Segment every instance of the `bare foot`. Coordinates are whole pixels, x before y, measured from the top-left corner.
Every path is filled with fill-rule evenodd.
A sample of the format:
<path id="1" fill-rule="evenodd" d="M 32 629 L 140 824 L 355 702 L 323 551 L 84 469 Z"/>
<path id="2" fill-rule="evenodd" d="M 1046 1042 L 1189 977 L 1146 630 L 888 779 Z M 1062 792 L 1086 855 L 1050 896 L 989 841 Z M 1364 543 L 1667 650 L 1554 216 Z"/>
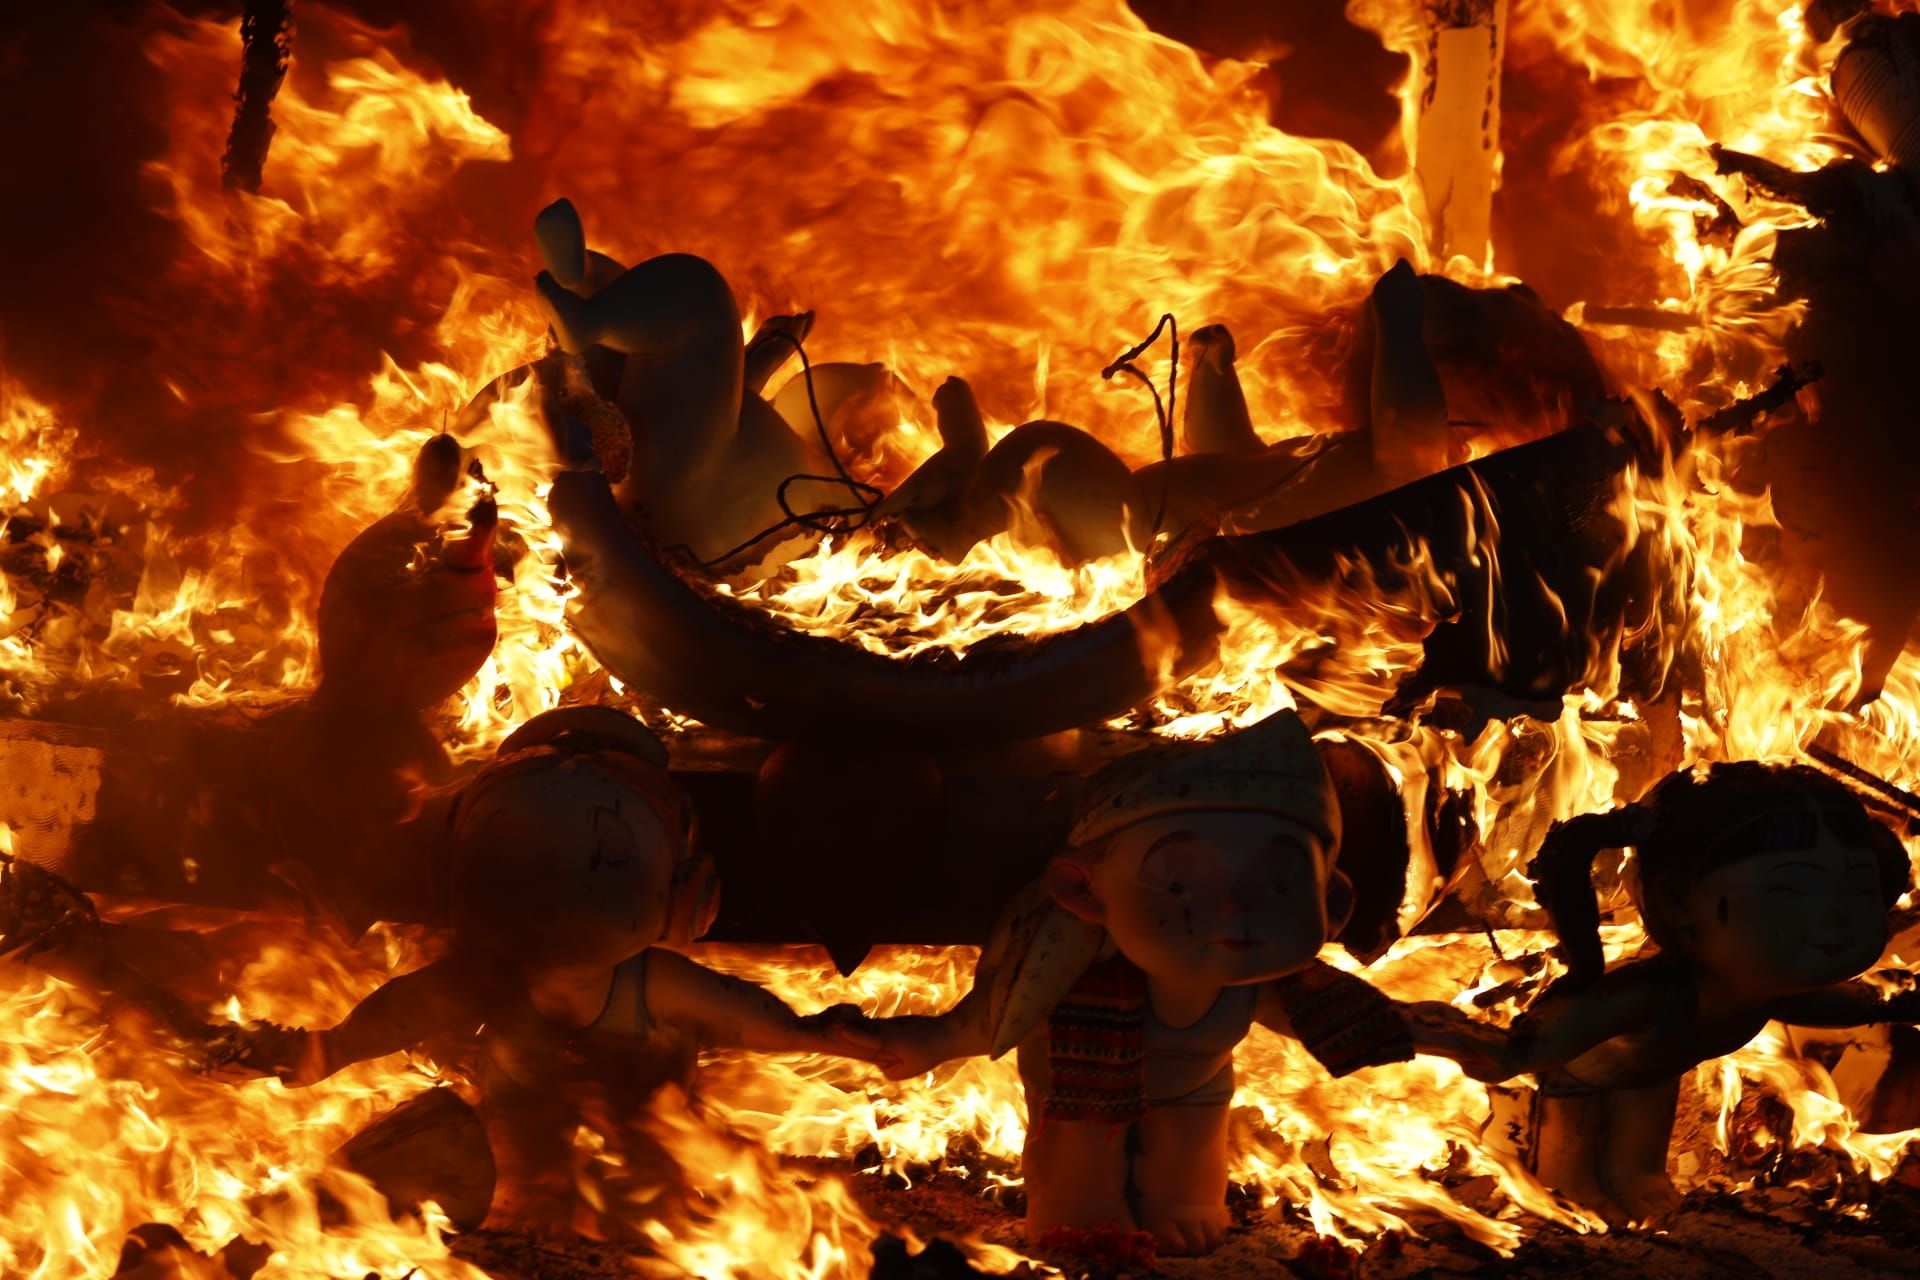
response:
<path id="1" fill-rule="evenodd" d="M 1560 1198 L 1572 1203 L 1576 1207 L 1600 1218 L 1612 1227 L 1626 1226 L 1630 1216 L 1608 1193 L 1596 1179 L 1586 1176 L 1573 1176 L 1563 1171 L 1550 1179 L 1543 1170 L 1540 1175 L 1541 1181 Z"/>
<path id="2" fill-rule="evenodd" d="M 1090 1231 L 1110 1228 L 1125 1231 L 1133 1229 L 1136 1223 L 1123 1198 L 1075 1201 L 1050 1202 L 1043 1198 L 1036 1204 L 1030 1187 L 1028 1209 L 1024 1224 L 1025 1237 L 1030 1242 L 1036 1242 L 1051 1232 L 1062 1229 Z"/>
<path id="3" fill-rule="evenodd" d="M 1178 1256 L 1192 1256 L 1210 1253 L 1220 1245 L 1230 1224 L 1230 1217 L 1224 1204 L 1169 1204 L 1142 1202 L 1139 1215 L 1141 1226 L 1152 1233 L 1166 1254 Z"/>
<path id="4" fill-rule="evenodd" d="M 1636 1175 L 1613 1187 L 1612 1197 L 1631 1223 L 1655 1226 L 1665 1220 L 1681 1203 L 1682 1197 L 1668 1175 L 1662 1173 Z"/>

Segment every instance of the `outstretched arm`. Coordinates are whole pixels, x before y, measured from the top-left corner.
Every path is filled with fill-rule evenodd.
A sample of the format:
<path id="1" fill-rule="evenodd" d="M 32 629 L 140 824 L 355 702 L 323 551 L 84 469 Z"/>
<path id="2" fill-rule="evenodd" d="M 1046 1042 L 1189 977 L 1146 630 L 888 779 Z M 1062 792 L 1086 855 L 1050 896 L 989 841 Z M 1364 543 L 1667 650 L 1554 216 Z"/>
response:
<path id="1" fill-rule="evenodd" d="M 1866 982 L 1855 981 L 1783 998 L 1769 1007 L 1770 1016 L 1790 1024 L 1813 1027 L 1844 1028 L 1891 1022 L 1908 1023 L 1920 1021 L 1920 991 L 1907 991 L 1888 997 L 1879 989 Z"/>
<path id="2" fill-rule="evenodd" d="M 1557 995 L 1550 990 L 1513 1025 L 1505 1051 L 1498 1056 L 1501 1075 L 1481 1077 L 1492 1080 L 1561 1067 L 1615 1036 L 1650 1027 L 1677 1016 L 1658 978 L 1624 969 L 1608 974 L 1582 990 Z"/>
<path id="3" fill-rule="evenodd" d="M 984 1056 L 991 1052 L 990 983 L 977 978 L 974 986 L 962 1000 L 947 1012 L 936 1015 L 909 1015 L 878 1020 L 872 1025 L 883 1047 L 883 1054 L 875 1060 L 889 1077 L 899 1079 L 921 1075 L 947 1061 L 961 1057 Z"/>
<path id="4" fill-rule="evenodd" d="M 1254 1020 L 1271 1030 L 1299 1041 L 1334 1075 L 1422 1054 L 1452 1058 L 1478 1079 L 1499 1071 L 1507 1040 L 1506 1031 L 1473 1019 L 1443 1002 L 1406 1003 L 1393 999 L 1358 977 L 1317 961 L 1299 974 L 1261 984 L 1257 995 Z"/>
<path id="5" fill-rule="evenodd" d="M 653 1021 L 691 1027 L 703 1044 L 777 1052 L 811 1052 L 872 1059 L 879 1048 L 878 1039 L 864 1028 L 865 1017 L 849 1005 L 805 1017 L 798 1015 L 775 995 L 746 980 L 709 970 L 674 951 L 656 947 L 646 953 L 645 994 L 648 1015 Z"/>
<path id="6" fill-rule="evenodd" d="M 387 982 L 358 1004 L 343 1021 L 331 1028 L 307 1033 L 309 1045 L 284 1078 L 292 1084 L 312 1084 L 356 1063 L 408 1049 L 444 1035 L 472 1032 L 484 1020 L 498 980 L 482 967 L 457 956 L 451 956 Z"/>
<path id="7" fill-rule="evenodd" d="M 312 1085 L 353 1064 L 410 1048 L 443 1035 L 476 1029 L 484 1019 L 501 980 L 488 969 L 456 954 L 387 982 L 362 1001 L 335 1027 L 318 1030 L 263 1024 L 229 1029 L 206 1047 L 209 1069 L 275 1075 L 290 1086 Z"/>

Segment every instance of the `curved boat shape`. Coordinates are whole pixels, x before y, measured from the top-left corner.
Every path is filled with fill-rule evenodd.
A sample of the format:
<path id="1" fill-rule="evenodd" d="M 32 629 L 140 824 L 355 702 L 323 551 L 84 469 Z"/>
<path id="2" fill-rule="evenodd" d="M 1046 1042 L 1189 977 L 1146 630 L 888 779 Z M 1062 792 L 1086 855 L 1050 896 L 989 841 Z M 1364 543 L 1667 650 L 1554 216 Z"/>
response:
<path id="1" fill-rule="evenodd" d="M 1597 647 L 1614 644 L 1630 619 L 1655 606 L 1643 539 L 1637 545 L 1610 512 L 1620 470 L 1637 454 L 1631 442 L 1586 426 L 1466 465 L 1280 531 L 1210 539 L 1131 608 L 1071 631 L 1033 642 L 985 643 L 962 656 L 884 657 L 843 641 L 797 632 L 683 574 L 626 521 L 605 477 L 593 469 L 561 472 L 548 495 L 576 592 L 568 612 L 575 630 L 613 675 L 671 707 L 711 725 L 775 741 L 899 741 L 940 749 L 1004 744 L 1101 723 L 1133 708 L 1214 658 L 1222 628 L 1212 607 L 1217 589 L 1284 608 L 1291 595 L 1328 581 L 1345 558 L 1365 558 L 1389 588 L 1410 536 L 1424 538 L 1455 579 L 1454 616 L 1438 621 L 1426 644 L 1427 661 L 1401 690 L 1474 683 L 1524 694 L 1563 690 L 1582 677 Z M 1501 529 L 1503 589 L 1490 580 L 1484 561 L 1487 530 L 1473 513 L 1482 504 Z"/>
<path id="2" fill-rule="evenodd" d="M 984 644 L 961 656 L 882 657 L 845 642 L 793 631 L 681 574 L 627 522 L 603 474 L 585 469 L 560 473 L 548 498 L 576 591 L 569 613 L 574 628 L 603 664 L 621 680 L 707 724 L 776 740 L 901 739 L 950 746 L 1001 744 L 1099 723 L 1126 711 L 1214 657 L 1220 627 L 1212 608 L 1216 574 L 1204 561 L 1189 566 L 1129 609 L 1087 626 L 1028 644 Z"/>

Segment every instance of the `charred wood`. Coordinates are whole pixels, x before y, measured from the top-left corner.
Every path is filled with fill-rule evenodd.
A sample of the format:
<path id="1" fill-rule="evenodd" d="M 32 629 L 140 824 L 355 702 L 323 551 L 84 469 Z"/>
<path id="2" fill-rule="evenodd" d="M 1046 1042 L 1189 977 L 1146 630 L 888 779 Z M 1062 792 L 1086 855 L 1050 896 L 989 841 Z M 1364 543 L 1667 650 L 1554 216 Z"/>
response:
<path id="1" fill-rule="evenodd" d="M 1757 419 L 1791 404 L 1801 391 L 1815 384 L 1823 374 L 1817 362 L 1799 365 L 1783 365 L 1777 369 L 1769 385 L 1754 395 L 1726 407 L 1704 418 L 1695 424 L 1695 430 L 1714 435 L 1726 434 L 1745 435 L 1751 432 Z"/>
<path id="2" fill-rule="evenodd" d="M 1417 691 L 1445 684 L 1488 684 L 1526 695 L 1569 688 L 1598 644 L 1611 643 L 1623 614 L 1652 603 L 1645 565 L 1624 552 L 1630 539 L 1606 509 L 1633 448 L 1597 428 L 1575 430 L 1441 473 L 1363 503 L 1279 530 L 1203 542 L 1185 563 L 1128 610 L 1044 641 L 981 645 L 965 655 L 893 660 L 839 641 L 778 627 L 676 565 L 627 523 L 604 476 L 588 469 L 561 474 L 549 500 L 576 591 L 571 609 L 575 628 L 607 668 L 632 687 L 707 724 L 777 741 L 932 743 L 949 749 L 1011 742 L 1107 721 L 1215 658 L 1220 626 L 1213 607 L 1216 589 L 1276 610 L 1355 559 L 1368 562 L 1386 591 L 1405 581 L 1409 540 L 1423 540 L 1458 586 L 1457 615 L 1434 628 Z M 1498 582 L 1490 580 L 1480 550 L 1495 528 L 1505 529 Z"/>
<path id="3" fill-rule="evenodd" d="M 226 186 L 257 193 L 275 128 L 270 111 L 285 75 L 291 51 L 291 0 L 246 0 L 241 23 L 243 58 L 241 75 L 235 95 L 236 112 L 222 160 L 223 180 Z"/>
<path id="4" fill-rule="evenodd" d="M 1808 174 L 1796 172 L 1757 157 L 1715 147 L 1719 170 L 1736 174 L 1808 209 L 1819 223 L 1780 232 L 1774 255 L 1782 297 L 1806 301 L 1805 318 L 1787 339 L 1787 355 L 1795 366 L 1817 365 L 1824 372 L 1804 411 L 1766 430 L 1732 477 L 1749 493 L 1770 489 L 1780 526 L 1778 571 L 1783 584 L 1805 599 L 1819 591 L 1838 613 L 1866 624 L 1869 632 L 1857 705 L 1875 698 L 1920 615 L 1920 580 L 1910 570 L 1920 543 L 1920 509 L 1911 501 L 1920 473 L 1907 429 L 1912 401 L 1908 366 L 1920 316 L 1920 206 L 1900 168 L 1878 171 L 1860 160 L 1840 161 Z"/>

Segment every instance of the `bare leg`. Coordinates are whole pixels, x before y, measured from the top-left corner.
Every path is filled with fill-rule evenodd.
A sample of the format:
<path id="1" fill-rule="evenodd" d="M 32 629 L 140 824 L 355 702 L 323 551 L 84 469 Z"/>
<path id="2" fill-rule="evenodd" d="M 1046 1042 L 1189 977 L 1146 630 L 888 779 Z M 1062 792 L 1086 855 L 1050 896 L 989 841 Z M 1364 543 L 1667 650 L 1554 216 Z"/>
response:
<path id="1" fill-rule="evenodd" d="M 1220 1245 L 1230 1221 L 1225 1201 L 1228 1177 L 1228 1107 L 1222 1105 L 1149 1107 L 1140 1124 L 1140 1149 L 1134 1158 L 1132 1171 L 1141 1225 L 1153 1233 L 1166 1251 L 1173 1254 L 1202 1254 Z"/>
<path id="2" fill-rule="evenodd" d="M 1667 1158 L 1679 1085 L 1678 1078 L 1643 1088 L 1610 1092 L 1607 1096 L 1607 1130 L 1600 1177 L 1612 1197 L 1634 1222 L 1655 1220 L 1678 1204 L 1680 1197 L 1667 1172 Z"/>
<path id="3" fill-rule="evenodd" d="M 788 341 L 787 337 L 803 342 L 810 332 L 814 319 L 813 313 L 809 311 L 791 315 L 775 315 L 764 320 L 745 348 L 744 387 L 754 394 L 762 394 L 773 376 L 794 357 L 796 349 L 795 341 Z"/>
<path id="4" fill-rule="evenodd" d="M 1030 1129 L 1021 1161 L 1027 1193 L 1026 1237 L 1032 1242 L 1056 1227 L 1093 1228 L 1112 1226 L 1131 1228 L 1135 1224 L 1126 1202 L 1128 1125 L 1047 1119 Z"/>
<path id="5" fill-rule="evenodd" d="M 1600 1168 L 1606 1142 L 1609 1113 L 1608 1094 L 1544 1095 L 1540 1096 L 1535 1140 L 1536 1173 L 1542 1183 L 1564 1197 L 1610 1221 L 1620 1214 L 1601 1183 Z"/>

